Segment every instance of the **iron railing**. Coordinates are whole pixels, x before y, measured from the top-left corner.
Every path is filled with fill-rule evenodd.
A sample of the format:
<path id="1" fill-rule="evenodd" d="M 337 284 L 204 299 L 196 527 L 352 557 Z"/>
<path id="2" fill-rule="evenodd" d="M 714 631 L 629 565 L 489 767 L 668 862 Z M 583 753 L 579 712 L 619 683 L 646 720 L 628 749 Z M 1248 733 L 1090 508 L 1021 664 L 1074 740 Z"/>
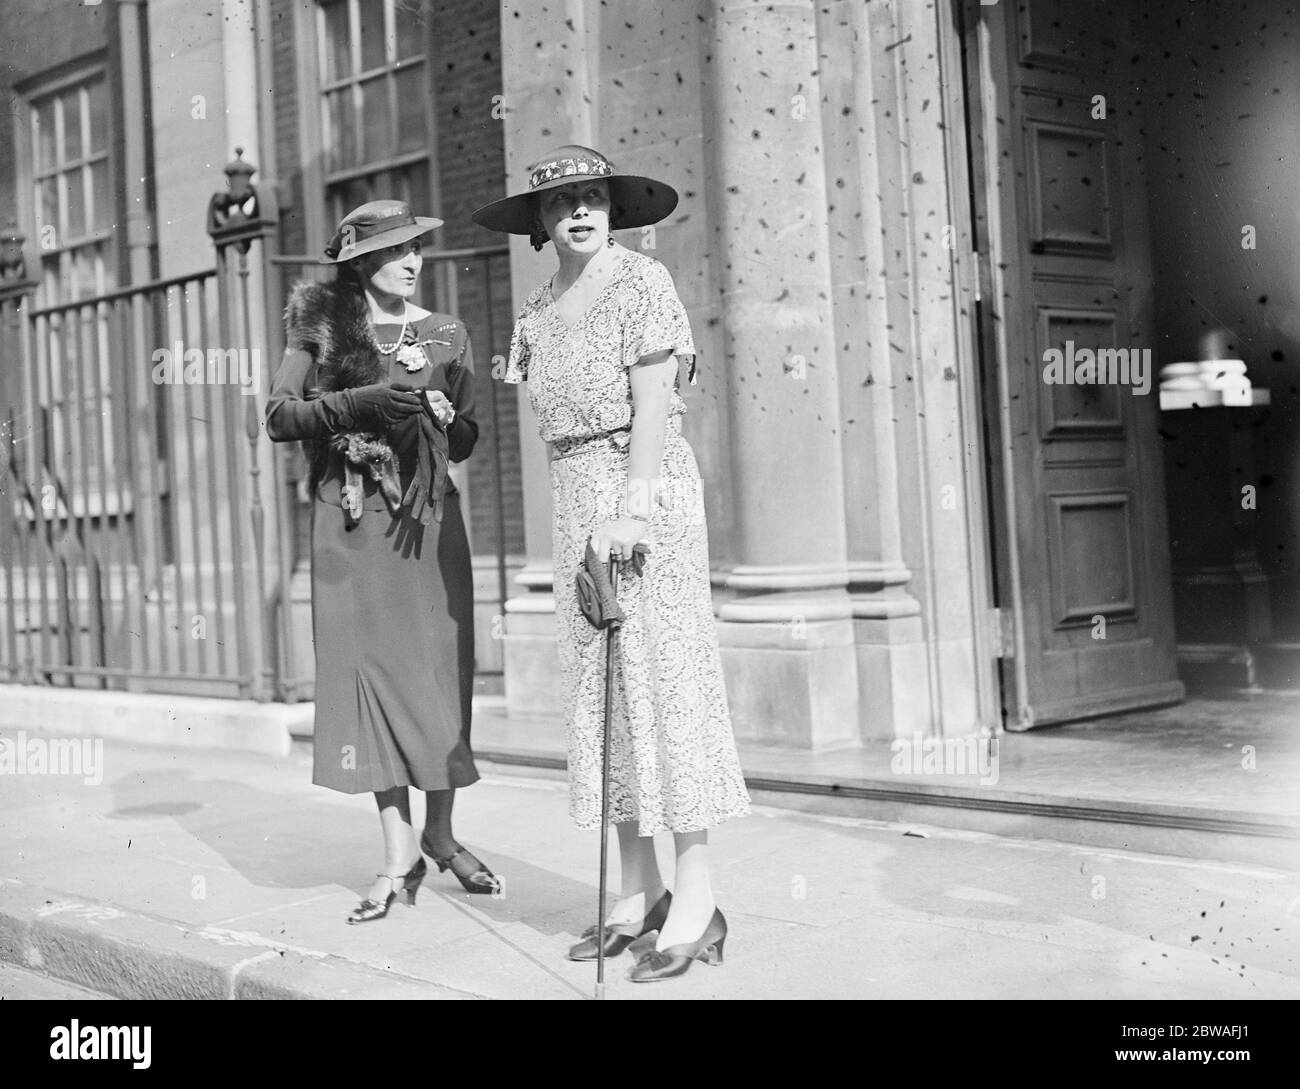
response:
<path id="1" fill-rule="evenodd" d="M 243 696 L 254 694 L 260 669 L 249 650 L 250 608 L 240 521 L 227 515 L 241 506 L 242 484 L 236 448 L 242 400 L 238 355 L 208 352 L 220 344 L 214 272 L 202 272 L 51 306 L 33 307 L 29 293 L 19 291 L 0 299 L 0 380 L 3 384 L 4 441 L 0 445 L 3 647 L 0 651 L 0 678 L 23 683 L 132 688 Z"/>
<path id="2" fill-rule="evenodd" d="M 276 320 L 292 268 L 320 274 L 314 258 L 258 256 L 228 245 L 217 250 L 217 269 L 49 306 L 34 306 L 31 284 L 0 290 L 0 682 L 92 687 L 295 700 L 312 695 L 308 553 L 310 506 L 301 486 L 301 457 L 294 448 L 271 445 L 260 427 L 267 387 L 284 342 Z M 507 249 L 495 248 L 426 253 L 425 306 L 458 315 L 471 330 L 481 431 L 479 447 L 460 475 L 476 572 L 476 654 L 481 675 L 501 673 L 500 628 L 511 570 L 523 563 L 516 401 L 499 393 L 490 362 L 507 350 L 511 314 Z"/>

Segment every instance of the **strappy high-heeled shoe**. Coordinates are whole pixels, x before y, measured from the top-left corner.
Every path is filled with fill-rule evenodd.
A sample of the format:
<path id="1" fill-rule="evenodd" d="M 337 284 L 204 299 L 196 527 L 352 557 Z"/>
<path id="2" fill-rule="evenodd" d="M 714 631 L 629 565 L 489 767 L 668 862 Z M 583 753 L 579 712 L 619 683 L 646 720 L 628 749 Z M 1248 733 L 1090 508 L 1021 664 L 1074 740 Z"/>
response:
<path id="1" fill-rule="evenodd" d="M 468 893 L 475 894 L 497 894 L 501 887 L 500 881 L 486 865 L 464 847 L 460 847 L 451 855 L 445 858 L 439 858 L 429 847 L 422 836 L 420 845 L 422 851 L 433 860 L 440 873 L 449 869 Z M 455 868 L 452 862 L 463 856 L 468 863 L 477 867 L 470 874 L 464 874 Z"/>
<path id="2" fill-rule="evenodd" d="M 723 964 L 723 949 L 727 933 L 726 920 L 717 908 L 700 939 L 694 942 L 678 944 L 662 951 L 654 950 L 642 956 L 628 974 L 629 981 L 638 982 L 652 982 L 683 975 L 694 961 L 699 960 L 714 966 Z"/>
<path id="3" fill-rule="evenodd" d="M 671 893 L 666 890 L 639 923 L 607 925 L 605 929 L 605 956 L 609 958 L 619 955 L 641 936 L 660 930 L 665 923 L 671 901 Z M 598 959 L 598 926 L 594 925 L 587 928 L 581 935 L 582 940 L 571 947 L 567 955 L 568 959 L 576 961 L 590 961 Z"/>
<path id="4" fill-rule="evenodd" d="M 397 894 L 398 882 L 410 906 L 414 906 L 418 889 L 427 873 L 427 865 L 421 856 L 409 872 L 403 875 L 378 874 L 377 876 L 390 882 L 390 891 L 382 902 L 368 898 L 362 901 L 352 912 L 346 920 L 350 925 L 384 918 Z"/>

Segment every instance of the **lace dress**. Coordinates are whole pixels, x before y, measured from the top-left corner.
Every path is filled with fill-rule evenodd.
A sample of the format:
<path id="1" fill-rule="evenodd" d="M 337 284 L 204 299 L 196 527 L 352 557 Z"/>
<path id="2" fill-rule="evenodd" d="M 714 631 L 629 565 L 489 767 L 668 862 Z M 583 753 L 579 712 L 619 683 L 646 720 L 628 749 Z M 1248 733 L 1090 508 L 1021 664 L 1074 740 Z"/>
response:
<path id="1" fill-rule="evenodd" d="M 556 617 L 567 724 L 571 816 L 581 828 L 599 827 L 606 635 L 591 628 L 578 609 L 573 581 L 593 529 L 620 516 L 626 487 L 632 404 L 629 368 L 644 356 L 666 348 L 693 367 L 695 350 L 686 314 L 663 264 L 629 250 L 606 287 L 575 326 L 567 326 L 557 312 L 548 283 L 533 292 L 518 315 L 504 378 L 508 383 L 526 382 L 542 439 L 552 444 L 553 534 Z M 628 619 L 615 637 L 614 706 L 611 728 L 611 820 L 639 822 L 639 834 L 698 831 L 749 812 L 749 803 L 731 729 L 712 608 L 706 528 L 700 478 L 693 451 L 681 434 L 682 399 L 674 390 L 660 475 L 667 504 L 656 507 L 650 527 L 651 553 L 639 578 L 628 563 L 621 567 L 619 599 Z"/>

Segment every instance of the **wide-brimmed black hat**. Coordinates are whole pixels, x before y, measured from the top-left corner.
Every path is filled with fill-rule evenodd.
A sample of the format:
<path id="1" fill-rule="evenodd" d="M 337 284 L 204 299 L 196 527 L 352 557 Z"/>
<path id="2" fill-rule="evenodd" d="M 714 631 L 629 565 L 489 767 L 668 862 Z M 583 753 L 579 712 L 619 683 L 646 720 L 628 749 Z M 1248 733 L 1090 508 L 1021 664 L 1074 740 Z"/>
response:
<path id="1" fill-rule="evenodd" d="M 471 213 L 475 222 L 491 230 L 515 234 L 531 235 L 535 227 L 535 215 L 531 198 L 533 194 L 587 178 L 603 180 L 608 183 L 610 198 L 610 230 L 620 230 L 657 223 L 674 211 L 679 199 L 675 189 L 663 182 L 647 177 L 622 173 L 601 153 L 581 145 L 565 145 L 550 152 L 531 166 L 527 191 L 494 201 Z"/>
<path id="2" fill-rule="evenodd" d="M 367 202 L 352 210 L 342 219 L 321 260 L 321 264 L 335 264 L 345 262 L 363 254 L 403 243 L 442 226 L 442 219 L 414 216 L 405 201 L 384 199 Z"/>

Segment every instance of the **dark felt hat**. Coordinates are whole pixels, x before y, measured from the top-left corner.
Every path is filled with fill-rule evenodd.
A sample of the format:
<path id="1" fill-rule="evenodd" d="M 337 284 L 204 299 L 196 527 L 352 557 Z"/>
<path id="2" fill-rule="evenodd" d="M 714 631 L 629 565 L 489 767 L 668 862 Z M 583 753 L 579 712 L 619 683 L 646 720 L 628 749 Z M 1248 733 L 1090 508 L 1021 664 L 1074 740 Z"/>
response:
<path id="1" fill-rule="evenodd" d="M 643 176 L 622 173 L 601 153 L 581 145 L 566 145 L 549 152 L 530 167 L 528 187 L 525 192 L 497 200 L 478 209 L 471 216 L 475 222 L 491 230 L 515 234 L 532 235 L 535 224 L 532 194 L 589 178 L 608 182 L 610 197 L 610 230 L 620 230 L 657 223 L 673 212 L 679 200 L 676 190 L 663 182 Z"/>
<path id="2" fill-rule="evenodd" d="M 354 209 L 344 217 L 321 258 L 322 264 L 335 264 L 344 262 L 366 253 L 403 243 L 442 226 L 444 221 L 435 218 L 414 216 L 406 202 L 386 199 L 367 202 Z"/>

